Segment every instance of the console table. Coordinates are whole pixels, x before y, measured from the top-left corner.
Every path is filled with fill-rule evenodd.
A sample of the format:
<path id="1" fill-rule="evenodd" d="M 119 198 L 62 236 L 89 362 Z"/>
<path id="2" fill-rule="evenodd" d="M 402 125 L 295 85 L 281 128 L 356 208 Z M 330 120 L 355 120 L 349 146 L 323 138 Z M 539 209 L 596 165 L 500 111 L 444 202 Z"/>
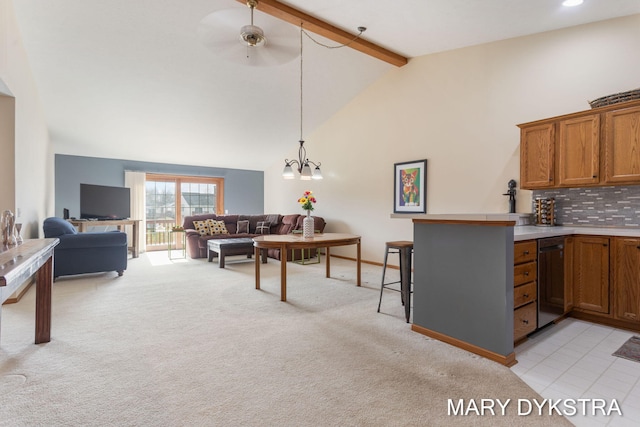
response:
<path id="1" fill-rule="evenodd" d="M 131 241 L 132 247 L 128 248 L 131 251 L 133 259 L 139 257 L 139 224 L 141 220 L 135 220 L 130 219 L 126 220 L 100 220 L 96 221 L 92 220 L 68 220 L 71 224 L 78 228 L 78 232 L 88 232 L 88 227 L 101 226 L 108 226 L 115 225 L 119 231 L 124 231 L 124 227 L 128 225 L 132 225 L 132 229 Z"/>
<path id="2" fill-rule="evenodd" d="M 321 234 L 316 234 L 311 238 L 305 238 L 300 234 L 272 235 L 264 235 L 253 238 L 255 251 L 255 275 L 256 289 L 260 289 L 260 251 L 265 251 L 269 248 L 279 248 L 281 257 L 280 261 L 281 271 L 281 301 L 286 301 L 286 276 L 287 254 L 290 249 L 314 249 L 325 248 L 326 252 L 325 260 L 326 268 L 326 277 L 330 278 L 330 247 L 336 246 L 357 245 L 357 254 L 356 258 L 357 272 L 357 286 L 361 286 L 361 237 L 356 235 L 341 233 L 323 233 Z"/>
<path id="3" fill-rule="evenodd" d="M 19 245 L 8 247 L 0 247 L 0 321 L 1 319 L 2 303 L 11 295 L 28 279 L 35 274 L 36 280 L 35 340 L 36 344 L 50 342 L 51 310 L 51 291 L 53 279 L 53 258 L 54 248 L 59 242 L 59 238 L 50 238 L 48 239 L 28 239 Z"/>

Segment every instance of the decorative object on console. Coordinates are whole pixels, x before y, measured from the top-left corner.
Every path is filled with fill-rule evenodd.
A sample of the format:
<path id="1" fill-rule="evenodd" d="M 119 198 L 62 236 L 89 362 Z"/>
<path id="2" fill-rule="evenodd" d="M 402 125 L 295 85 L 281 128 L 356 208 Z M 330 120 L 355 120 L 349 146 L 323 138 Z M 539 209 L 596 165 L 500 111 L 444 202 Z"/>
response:
<path id="1" fill-rule="evenodd" d="M 2 215 L 0 223 L 0 227 L 2 234 L 2 244 L 5 246 L 11 246 L 16 244 L 16 239 L 14 233 L 14 226 L 15 218 L 13 213 L 9 210 L 5 210 Z"/>
<path id="2" fill-rule="evenodd" d="M 394 213 L 426 213 L 426 167 L 427 159 L 414 161 L 397 163 L 394 166 Z"/>
<path id="3" fill-rule="evenodd" d="M 22 223 L 16 223 L 15 226 L 15 235 L 16 243 L 19 244 L 23 243 L 23 239 L 21 235 L 21 233 Z"/>

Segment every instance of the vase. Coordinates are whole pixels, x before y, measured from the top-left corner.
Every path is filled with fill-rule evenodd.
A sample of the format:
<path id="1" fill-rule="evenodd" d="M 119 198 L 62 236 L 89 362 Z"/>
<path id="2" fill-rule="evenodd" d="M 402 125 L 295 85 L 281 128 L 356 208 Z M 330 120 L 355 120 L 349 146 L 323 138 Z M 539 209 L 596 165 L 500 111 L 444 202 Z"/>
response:
<path id="1" fill-rule="evenodd" d="M 309 209 L 307 212 L 307 216 L 304 218 L 303 223 L 303 237 L 306 238 L 310 238 L 314 237 L 314 220 L 311 216 L 311 212 Z"/>

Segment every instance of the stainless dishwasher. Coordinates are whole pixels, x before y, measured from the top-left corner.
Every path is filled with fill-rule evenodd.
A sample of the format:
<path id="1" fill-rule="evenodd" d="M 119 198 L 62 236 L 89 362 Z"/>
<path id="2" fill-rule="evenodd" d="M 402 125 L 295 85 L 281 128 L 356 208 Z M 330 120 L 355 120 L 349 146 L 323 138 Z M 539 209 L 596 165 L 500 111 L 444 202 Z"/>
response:
<path id="1" fill-rule="evenodd" d="M 564 313 L 564 237 L 553 237 L 553 238 L 538 239 L 538 328 L 541 328 L 561 317 Z"/>

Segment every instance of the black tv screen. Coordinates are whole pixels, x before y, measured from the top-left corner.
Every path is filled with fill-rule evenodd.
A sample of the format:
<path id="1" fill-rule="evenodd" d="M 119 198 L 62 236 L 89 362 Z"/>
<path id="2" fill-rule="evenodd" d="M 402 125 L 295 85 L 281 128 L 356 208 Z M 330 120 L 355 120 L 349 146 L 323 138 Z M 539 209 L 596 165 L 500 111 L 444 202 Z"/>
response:
<path id="1" fill-rule="evenodd" d="M 117 187 L 87 184 L 80 184 L 80 217 L 83 219 L 95 219 L 99 220 L 116 219 L 128 219 L 130 216 L 130 189 L 123 187 Z"/>

